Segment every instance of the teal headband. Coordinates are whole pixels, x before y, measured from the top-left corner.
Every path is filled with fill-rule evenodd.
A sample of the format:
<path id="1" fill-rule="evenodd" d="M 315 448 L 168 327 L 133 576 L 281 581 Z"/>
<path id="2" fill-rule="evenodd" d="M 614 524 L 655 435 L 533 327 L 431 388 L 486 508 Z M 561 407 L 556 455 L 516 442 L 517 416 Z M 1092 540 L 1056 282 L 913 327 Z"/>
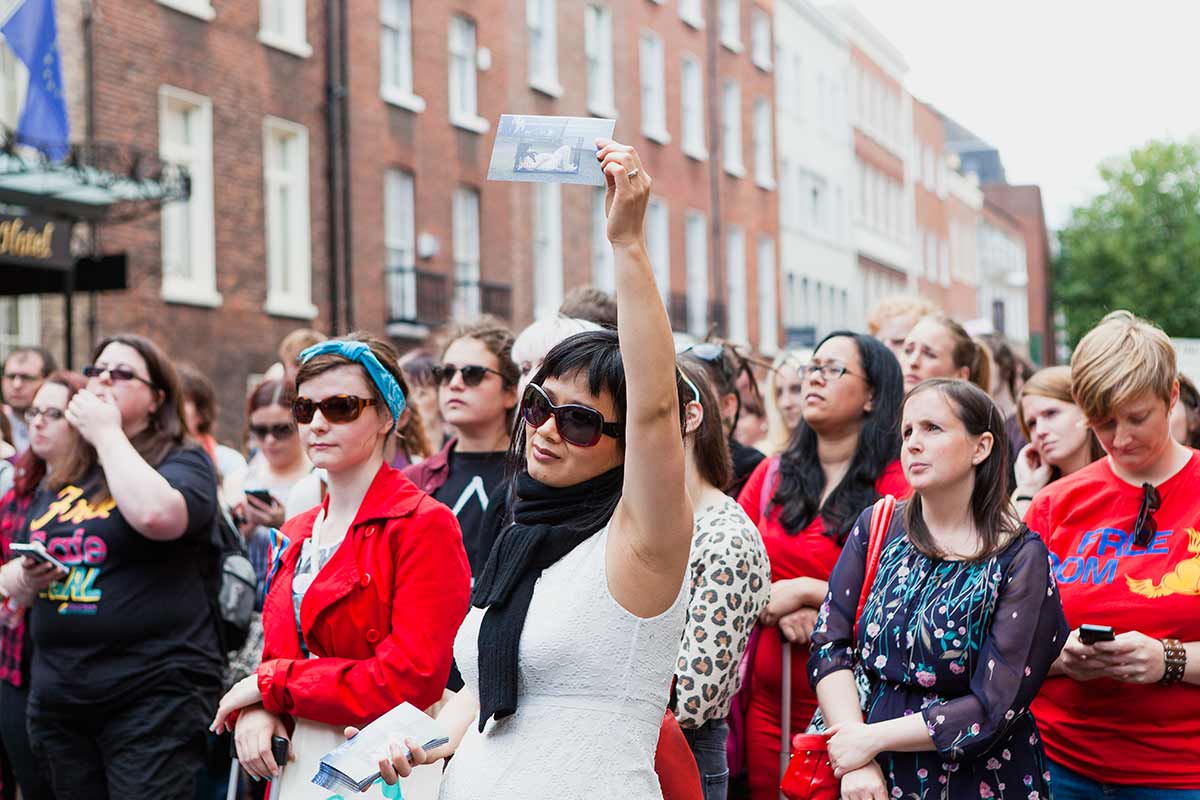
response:
<path id="1" fill-rule="evenodd" d="M 406 406 L 405 396 L 394 376 L 382 366 L 380 362 L 365 343 L 341 339 L 333 339 L 312 346 L 302 351 L 299 356 L 299 361 L 302 365 L 317 355 L 336 354 L 361 364 L 366 370 L 383 397 L 393 417 L 394 423 L 398 426 L 400 416 Z"/>

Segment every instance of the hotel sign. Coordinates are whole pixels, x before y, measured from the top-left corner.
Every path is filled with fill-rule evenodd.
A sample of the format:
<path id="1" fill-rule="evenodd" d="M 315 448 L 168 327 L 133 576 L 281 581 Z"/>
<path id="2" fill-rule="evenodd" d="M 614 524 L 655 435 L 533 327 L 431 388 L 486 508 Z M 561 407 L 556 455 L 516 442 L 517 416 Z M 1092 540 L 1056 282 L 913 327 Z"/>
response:
<path id="1" fill-rule="evenodd" d="M 71 226 L 69 222 L 30 215 L 20 216 L 0 213 L 0 265 L 15 265 L 44 267 L 58 269 L 72 269 L 74 262 L 70 250 Z"/>

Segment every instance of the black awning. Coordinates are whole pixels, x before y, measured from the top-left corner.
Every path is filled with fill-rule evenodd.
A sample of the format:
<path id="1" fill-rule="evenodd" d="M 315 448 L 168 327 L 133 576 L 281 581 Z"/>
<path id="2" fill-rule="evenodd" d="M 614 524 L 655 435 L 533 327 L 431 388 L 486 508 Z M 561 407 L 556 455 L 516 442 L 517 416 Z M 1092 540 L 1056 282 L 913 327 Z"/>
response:
<path id="1" fill-rule="evenodd" d="M 64 293 L 70 289 L 81 292 L 123 290 L 127 288 L 126 273 L 126 255 L 122 253 L 97 257 L 78 258 L 71 269 L 55 269 L 43 267 L 6 264 L 0 260 L 0 296 Z"/>

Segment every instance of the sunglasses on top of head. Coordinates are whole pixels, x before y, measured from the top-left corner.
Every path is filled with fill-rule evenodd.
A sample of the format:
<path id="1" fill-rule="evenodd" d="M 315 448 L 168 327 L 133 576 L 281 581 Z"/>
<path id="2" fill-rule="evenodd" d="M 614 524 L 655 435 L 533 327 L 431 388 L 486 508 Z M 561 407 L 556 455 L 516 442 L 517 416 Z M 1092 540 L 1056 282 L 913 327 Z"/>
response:
<path id="1" fill-rule="evenodd" d="M 555 419 L 558 434 L 568 443 L 581 447 L 593 447 L 606 435 L 618 439 L 624 430 L 621 423 L 606 422 L 600 412 L 588 406 L 577 404 L 555 405 L 541 387 L 535 384 L 529 384 L 525 391 L 522 403 L 522 415 L 527 424 L 536 429 L 542 427 L 552 415 Z"/>
<path id="2" fill-rule="evenodd" d="M 352 422 L 358 418 L 366 407 L 377 403 L 374 399 L 341 394 L 328 397 L 318 402 L 304 396 L 296 397 L 292 404 L 292 415 L 296 422 L 302 424 L 310 424 L 319 408 L 325 420 L 333 424 L 342 424 Z"/>
<path id="3" fill-rule="evenodd" d="M 496 370 L 480 365 L 466 365 L 459 367 L 453 364 L 433 365 L 432 371 L 435 382 L 439 385 L 448 385 L 453 379 L 456 374 L 461 373 L 464 384 L 469 387 L 477 387 L 489 373 L 497 375 L 504 379 L 503 374 Z"/>

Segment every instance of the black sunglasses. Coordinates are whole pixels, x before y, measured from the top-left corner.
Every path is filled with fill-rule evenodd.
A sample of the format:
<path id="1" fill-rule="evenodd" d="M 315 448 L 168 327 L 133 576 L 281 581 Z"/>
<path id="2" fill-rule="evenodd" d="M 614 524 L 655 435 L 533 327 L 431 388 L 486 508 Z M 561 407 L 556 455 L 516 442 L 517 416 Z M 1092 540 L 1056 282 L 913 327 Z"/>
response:
<path id="1" fill-rule="evenodd" d="M 348 423 L 357 419 L 366 407 L 375 404 L 375 399 L 366 399 L 351 395 L 333 395 L 318 402 L 306 397 L 296 397 L 292 404 L 292 416 L 300 424 L 310 424 L 318 408 L 326 420 L 334 424 Z"/>
<path id="2" fill-rule="evenodd" d="M 272 436 L 277 440 L 284 440 L 290 437 L 296 433 L 296 425 L 285 423 L 269 425 L 250 425 L 249 430 L 258 440 L 265 440 L 268 435 Z"/>
<path id="3" fill-rule="evenodd" d="M 597 444 L 604 435 L 619 439 L 624 428 L 620 423 L 606 422 L 600 412 L 588 406 L 577 404 L 554 405 L 540 386 L 530 383 L 525 391 L 522 403 L 522 415 L 527 424 L 536 429 L 542 427 L 550 417 L 554 417 L 559 435 L 568 443 L 581 447 L 591 447 Z"/>
<path id="4" fill-rule="evenodd" d="M 1142 548 L 1148 547 L 1157 532 L 1157 526 L 1153 514 L 1158 511 L 1161 505 L 1161 498 L 1156 488 L 1149 483 L 1142 483 L 1143 497 L 1133 531 L 1135 545 Z"/>
<path id="5" fill-rule="evenodd" d="M 432 367 L 434 379 L 438 385 L 446 385 L 452 381 L 456 373 L 461 373 L 464 384 L 469 387 L 477 387 L 489 373 L 497 375 L 504 379 L 503 374 L 496 370 L 480 365 L 466 365 L 459 367 L 453 364 L 443 364 Z"/>
<path id="6" fill-rule="evenodd" d="M 82 374 L 88 378 L 99 378 L 107 373 L 114 382 L 124 382 L 135 380 L 140 382 L 153 389 L 157 388 L 154 383 L 138 375 L 131 369 L 124 367 L 109 367 L 93 365 L 87 365 L 82 368 Z"/>

